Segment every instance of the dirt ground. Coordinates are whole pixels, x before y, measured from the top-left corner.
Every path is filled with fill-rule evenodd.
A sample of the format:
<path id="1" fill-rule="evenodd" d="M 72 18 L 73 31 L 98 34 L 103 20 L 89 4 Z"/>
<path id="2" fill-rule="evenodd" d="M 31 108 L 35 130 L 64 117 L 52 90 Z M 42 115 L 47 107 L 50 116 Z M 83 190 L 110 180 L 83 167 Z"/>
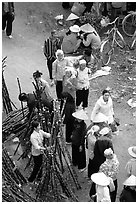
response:
<path id="1" fill-rule="evenodd" d="M 70 12 L 63 9 L 60 2 L 42 2 L 38 3 L 20 2 L 15 2 L 15 9 L 16 17 L 13 26 L 13 39 L 8 39 L 3 32 L 2 35 L 2 57 L 7 56 L 7 67 L 5 68 L 4 75 L 11 99 L 18 108 L 21 106 L 18 100 L 18 96 L 19 92 L 17 84 L 17 77 L 19 78 L 23 92 L 32 92 L 34 89 L 32 83 L 33 79 L 31 74 L 38 69 L 43 72 L 43 78 L 49 81 L 48 73 L 46 65 L 46 61 L 42 51 L 44 40 L 49 34 L 50 30 L 53 28 L 57 28 L 56 22 L 54 19 L 55 15 L 64 14 L 66 18 Z M 125 179 L 125 165 L 130 158 L 130 157 L 127 151 L 128 147 L 136 144 L 136 127 L 135 108 L 130 107 L 126 102 L 131 98 L 135 100 L 136 88 L 135 84 L 136 80 L 136 64 L 128 62 L 127 58 L 136 58 L 135 51 L 123 50 L 116 48 L 115 53 L 109 66 L 111 67 L 111 72 L 109 75 L 96 78 L 91 81 L 88 114 L 89 116 L 96 101 L 99 97 L 103 89 L 107 87 L 111 88 L 114 105 L 115 116 L 120 119 L 119 134 L 117 137 L 113 138 L 113 142 L 114 148 L 120 163 L 120 169 L 118 177 L 118 198 L 122 188 L 122 184 Z M 86 174 L 78 173 L 79 179 L 82 189 L 75 192 L 77 193 L 80 202 L 89 202 L 89 195 L 90 183 L 86 180 Z M 132 40 L 123 34 L 127 42 Z M 51 88 L 54 97 L 55 95 L 55 87 Z M 86 122 L 89 126 L 90 121 Z"/>

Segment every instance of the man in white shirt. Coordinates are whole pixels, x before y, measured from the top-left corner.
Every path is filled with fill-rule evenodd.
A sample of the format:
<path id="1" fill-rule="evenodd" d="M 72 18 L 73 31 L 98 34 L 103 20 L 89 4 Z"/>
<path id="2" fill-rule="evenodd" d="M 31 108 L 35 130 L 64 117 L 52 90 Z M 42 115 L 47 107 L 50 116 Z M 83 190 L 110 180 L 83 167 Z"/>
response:
<path id="1" fill-rule="evenodd" d="M 43 151 L 47 149 L 43 146 L 43 141 L 44 137 L 49 138 L 51 137 L 50 133 L 44 132 L 44 131 L 40 129 L 40 123 L 36 121 L 33 121 L 32 125 L 33 129 L 33 133 L 31 135 L 30 140 L 32 144 L 32 148 L 31 151 L 34 161 L 34 167 L 32 172 L 29 178 L 28 179 L 29 182 L 33 182 L 35 179 L 38 173 L 38 178 L 41 178 L 42 171 L 41 167 L 42 165 L 42 161 Z"/>

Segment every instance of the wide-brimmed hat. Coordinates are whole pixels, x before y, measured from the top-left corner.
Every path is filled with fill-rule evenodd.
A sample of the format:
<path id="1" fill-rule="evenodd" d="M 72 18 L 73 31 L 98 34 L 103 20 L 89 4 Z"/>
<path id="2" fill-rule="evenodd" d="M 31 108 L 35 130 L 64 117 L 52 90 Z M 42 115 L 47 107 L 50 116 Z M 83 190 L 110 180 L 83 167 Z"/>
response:
<path id="1" fill-rule="evenodd" d="M 67 21 L 79 19 L 79 16 L 75 15 L 76 14 L 71 13 L 66 20 Z"/>
<path id="2" fill-rule="evenodd" d="M 72 116 L 78 119 L 84 120 L 88 120 L 88 117 L 85 111 L 82 109 L 83 110 L 79 110 L 73 113 Z"/>
<path id="3" fill-rule="evenodd" d="M 37 71 L 33 73 L 33 77 L 36 78 L 41 77 L 42 73 L 38 70 Z"/>
<path id="4" fill-rule="evenodd" d="M 94 125 L 88 130 L 87 134 L 91 134 L 90 133 L 94 134 L 95 132 L 99 131 L 100 127 L 98 125 Z"/>
<path id="5" fill-rule="evenodd" d="M 86 60 L 83 59 L 79 61 L 80 66 L 82 64 L 86 64 Z"/>
<path id="6" fill-rule="evenodd" d="M 77 33 L 80 32 L 80 27 L 78 25 L 74 25 L 69 28 L 71 32 Z"/>
<path id="7" fill-rule="evenodd" d="M 128 148 L 128 152 L 130 155 L 131 156 L 135 158 L 136 158 L 136 146 L 133 146 Z"/>
<path id="8" fill-rule="evenodd" d="M 100 173 L 95 173 L 91 175 L 91 180 L 98 185 L 102 186 L 106 186 L 110 184 L 110 179 L 102 172 L 98 172 Z"/>
<path id="9" fill-rule="evenodd" d="M 105 156 L 112 155 L 114 154 L 112 149 L 110 148 L 109 148 L 105 150 L 104 153 Z"/>
<path id="10" fill-rule="evenodd" d="M 100 132 L 99 133 L 99 134 L 104 135 L 108 134 L 110 131 L 111 130 L 107 127 L 103 127 L 105 128 L 102 128 Z"/>
<path id="11" fill-rule="evenodd" d="M 93 120 L 93 122 L 98 122 L 96 123 L 103 122 L 107 122 L 108 120 L 108 119 L 103 113 L 99 112 L 99 114 L 98 112 Z"/>
<path id="12" fill-rule="evenodd" d="M 83 25 L 80 27 L 80 30 L 86 33 L 91 33 L 96 30 L 88 23 Z"/>
<path id="13" fill-rule="evenodd" d="M 123 184 L 123 185 L 130 186 L 136 186 L 136 176 L 132 175 L 127 179 L 126 179 L 124 183 Z"/>

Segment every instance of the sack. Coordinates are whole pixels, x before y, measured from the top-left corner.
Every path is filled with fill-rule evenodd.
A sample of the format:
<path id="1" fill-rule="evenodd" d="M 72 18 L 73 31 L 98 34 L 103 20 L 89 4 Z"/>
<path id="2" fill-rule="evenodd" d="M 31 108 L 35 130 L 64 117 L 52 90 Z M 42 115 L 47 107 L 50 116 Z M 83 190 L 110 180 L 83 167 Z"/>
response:
<path id="1" fill-rule="evenodd" d="M 76 14 L 77 16 L 81 16 L 85 10 L 86 8 L 84 4 L 80 2 L 75 2 L 72 7 L 71 9 L 72 13 Z"/>

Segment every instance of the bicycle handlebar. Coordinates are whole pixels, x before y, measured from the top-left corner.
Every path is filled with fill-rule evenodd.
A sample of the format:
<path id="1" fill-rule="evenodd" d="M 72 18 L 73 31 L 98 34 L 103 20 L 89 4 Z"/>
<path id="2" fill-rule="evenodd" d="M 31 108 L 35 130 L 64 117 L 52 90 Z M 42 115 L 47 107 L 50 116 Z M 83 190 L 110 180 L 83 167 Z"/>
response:
<path id="1" fill-rule="evenodd" d="M 120 18 L 118 17 L 112 22 L 108 23 L 108 25 L 110 25 L 115 24 L 118 19 Z"/>

